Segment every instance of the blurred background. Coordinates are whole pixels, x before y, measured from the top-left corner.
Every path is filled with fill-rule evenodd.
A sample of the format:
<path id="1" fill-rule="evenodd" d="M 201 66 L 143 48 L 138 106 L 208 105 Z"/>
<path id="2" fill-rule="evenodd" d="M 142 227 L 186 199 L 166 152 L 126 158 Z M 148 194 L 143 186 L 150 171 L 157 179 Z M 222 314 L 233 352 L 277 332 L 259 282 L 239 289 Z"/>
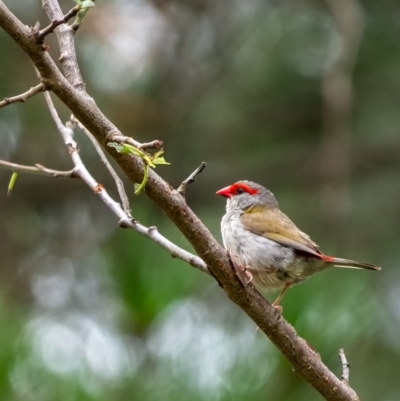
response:
<path id="1" fill-rule="evenodd" d="M 214 191 L 243 178 L 262 183 L 274 192 L 283 210 L 329 254 L 384 266 L 381 272 L 330 269 L 291 289 L 282 302 L 285 317 L 319 353 L 327 365 L 340 376 L 339 348 L 344 347 L 351 366 L 350 381 L 362 400 L 398 401 L 400 396 L 400 185 L 400 11 L 398 1 L 314 0 L 191 0 L 108 0 L 91 9 L 76 37 L 78 57 L 87 89 L 102 110 L 125 133 L 144 143 L 158 138 L 165 142 L 165 155 L 171 166 L 157 166 L 157 172 L 175 188 L 204 160 L 209 166 L 188 189 L 188 203 L 220 241 L 219 223 L 226 204 Z M 291 370 L 290 365 L 248 317 L 227 299 L 214 280 L 174 258 L 146 238 L 118 228 L 116 218 L 82 182 L 21 174 L 11 197 L 5 196 L 11 171 L 0 169 L 0 399 L 9 401 L 134 400 L 257 400 L 280 401 L 321 400 L 321 396 Z M 56 169 L 70 169 L 72 165 L 41 94 L 22 104 L 14 104 L 0 110 L 0 159 L 30 165 L 37 163 Z M 0 30 L 0 98 L 17 95 L 38 83 L 29 60 L 5 33 Z M 145 195 L 134 196 L 132 184 L 126 183 L 134 217 L 147 225 L 156 225 L 160 232 L 182 247 L 191 250 L 185 239 Z M 86 136 L 76 131 L 82 157 L 92 174 L 117 198 L 115 186 Z M 37 0 L 5 1 L 6 5 L 29 27 L 39 20 L 43 27 L 49 23 Z M 55 60 L 60 56 L 54 34 L 46 40 Z M 56 106 L 64 121 L 70 116 L 67 109 L 55 98 Z M 65 13 L 75 5 L 71 0 L 60 2 Z"/>

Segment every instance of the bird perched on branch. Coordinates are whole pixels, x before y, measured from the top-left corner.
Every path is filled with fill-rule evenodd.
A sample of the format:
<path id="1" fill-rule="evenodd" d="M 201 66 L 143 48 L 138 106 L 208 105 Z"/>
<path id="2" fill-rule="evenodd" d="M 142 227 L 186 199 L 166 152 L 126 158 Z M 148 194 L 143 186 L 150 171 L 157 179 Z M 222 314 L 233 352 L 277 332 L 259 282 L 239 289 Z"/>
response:
<path id="1" fill-rule="evenodd" d="M 246 272 L 249 277 L 260 290 L 283 290 L 273 304 L 274 307 L 281 311 L 279 303 L 289 287 L 306 279 L 313 274 L 332 266 L 361 269 L 380 270 L 378 266 L 346 259 L 333 257 L 323 254 L 309 236 L 298 229 L 294 223 L 282 212 L 272 192 L 260 185 L 253 182 L 243 180 L 217 191 L 217 194 L 227 198 L 226 213 L 221 220 L 221 227 L 223 242 L 236 269 L 240 268 Z"/>

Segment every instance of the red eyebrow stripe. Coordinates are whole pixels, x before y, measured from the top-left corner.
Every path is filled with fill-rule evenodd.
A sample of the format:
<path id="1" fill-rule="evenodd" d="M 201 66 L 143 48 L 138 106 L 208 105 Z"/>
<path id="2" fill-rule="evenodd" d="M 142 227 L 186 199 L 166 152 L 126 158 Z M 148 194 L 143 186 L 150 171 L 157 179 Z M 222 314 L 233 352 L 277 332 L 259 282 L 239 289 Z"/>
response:
<path id="1" fill-rule="evenodd" d="M 235 193 L 239 187 L 240 188 L 242 189 L 246 192 L 252 195 L 257 194 L 258 192 L 258 190 L 250 187 L 245 184 L 241 183 L 236 183 L 231 186 L 231 193 Z"/>

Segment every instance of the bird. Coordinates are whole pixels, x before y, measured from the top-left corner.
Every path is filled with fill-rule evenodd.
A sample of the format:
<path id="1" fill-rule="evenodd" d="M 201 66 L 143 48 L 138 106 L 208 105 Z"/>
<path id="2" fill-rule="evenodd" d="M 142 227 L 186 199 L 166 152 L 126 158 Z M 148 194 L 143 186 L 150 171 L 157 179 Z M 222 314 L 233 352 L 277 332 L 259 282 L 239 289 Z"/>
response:
<path id="1" fill-rule="evenodd" d="M 275 197 L 271 191 L 259 184 L 246 180 L 241 180 L 216 192 L 216 194 L 227 198 L 226 212 L 221 221 L 221 231 L 223 243 L 235 268 L 240 267 L 254 284 L 262 293 L 272 290 L 282 290 L 272 306 L 282 313 L 282 308 L 279 304 L 287 290 L 293 285 L 302 282 L 315 273 L 326 269 L 332 266 L 347 268 L 364 269 L 378 271 L 381 267 L 371 264 L 326 255 L 322 253 L 316 243 L 312 241 L 310 237 L 299 229 L 281 210 Z"/>

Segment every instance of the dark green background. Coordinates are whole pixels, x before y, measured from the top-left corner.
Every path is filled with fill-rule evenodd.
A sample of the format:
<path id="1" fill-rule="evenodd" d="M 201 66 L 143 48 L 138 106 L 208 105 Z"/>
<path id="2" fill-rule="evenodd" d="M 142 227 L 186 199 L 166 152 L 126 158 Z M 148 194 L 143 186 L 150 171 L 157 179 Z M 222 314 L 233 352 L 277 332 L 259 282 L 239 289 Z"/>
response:
<path id="1" fill-rule="evenodd" d="M 188 190 L 188 202 L 217 238 L 225 201 L 215 195 L 215 191 L 240 179 L 252 179 L 273 190 L 283 210 L 329 254 L 382 265 L 382 272 L 331 269 L 290 290 L 283 301 L 285 318 L 317 349 L 325 363 L 338 375 L 342 374 L 337 350 L 343 346 L 351 366 L 351 383 L 362 400 L 396 401 L 400 400 L 400 262 L 400 9 L 398 1 L 361 1 L 364 28 L 353 71 L 348 74 L 353 90 L 353 104 L 345 107 L 349 131 L 333 130 L 338 116 L 327 120 L 322 89 L 342 53 L 344 40 L 327 2 L 310 0 L 266 1 L 177 1 L 97 1 L 76 37 L 78 57 L 87 88 L 105 114 L 125 133 L 144 143 L 158 138 L 165 142 L 165 155 L 171 166 L 157 166 L 157 172 L 175 187 L 204 160 L 209 165 Z M 82 182 L 21 174 L 11 197 L 5 196 L 11 172 L 0 169 L 0 399 L 9 401 L 134 400 L 239 400 L 303 401 L 323 399 L 291 370 L 291 366 L 245 315 L 227 299 L 214 280 L 168 255 L 154 243 L 130 231 L 118 229 L 116 218 Z M 69 169 L 73 166 L 40 94 L 24 104 L 15 104 L 0 110 L 0 159 L 23 164 L 40 163 L 50 168 Z M 37 83 L 30 61 L 5 33 L 0 30 L 0 99 L 23 92 Z M 145 195 L 133 196 L 133 186 L 127 182 L 134 217 L 147 225 L 156 225 L 160 232 L 182 247 L 190 249 L 185 239 Z M 117 198 L 115 186 L 87 138 L 77 130 L 76 137 L 82 157 L 92 174 Z M 48 24 L 38 0 L 7 0 L 7 4 L 26 25 Z M 46 40 L 55 59 L 60 55 L 53 35 Z M 69 118 L 68 110 L 55 99 L 62 120 Z M 73 1 L 61 1 L 65 12 L 73 6 Z"/>

